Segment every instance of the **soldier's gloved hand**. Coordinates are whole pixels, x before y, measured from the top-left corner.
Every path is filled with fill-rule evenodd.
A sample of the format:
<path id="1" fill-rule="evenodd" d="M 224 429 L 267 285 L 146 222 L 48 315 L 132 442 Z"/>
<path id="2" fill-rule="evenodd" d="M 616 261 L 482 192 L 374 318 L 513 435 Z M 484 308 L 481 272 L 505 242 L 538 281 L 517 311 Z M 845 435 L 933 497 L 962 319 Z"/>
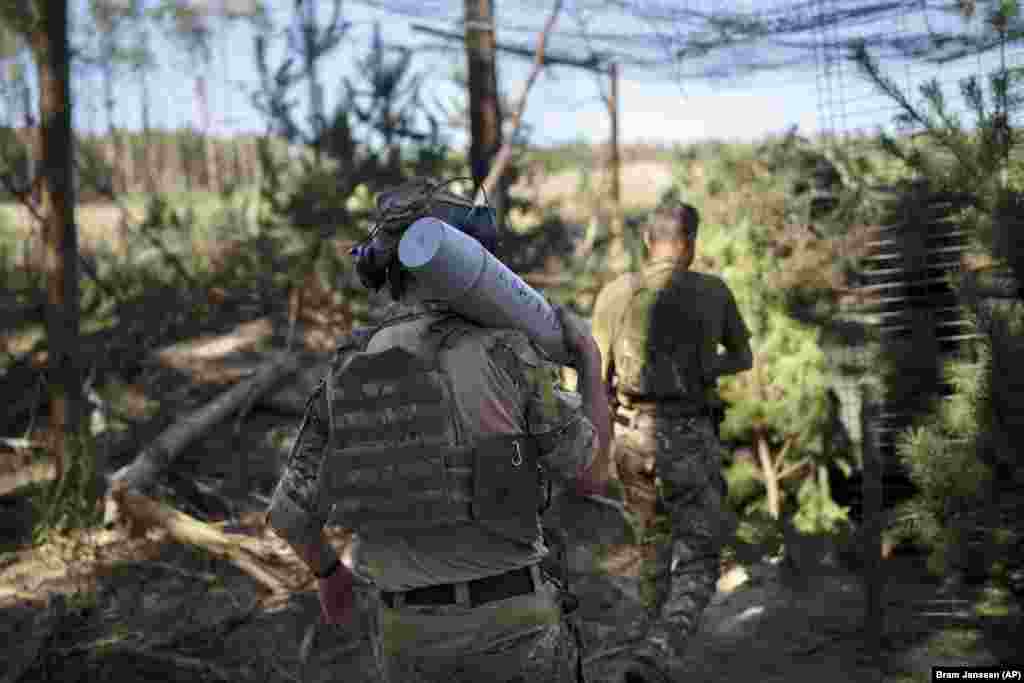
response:
<path id="1" fill-rule="evenodd" d="M 346 625 L 351 619 L 354 609 L 355 598 L 354 593 L 354 577 L 352 573 L 344 564 L 339 562 L 333 572 L 325 578 L 318 579 L 319 596 L 324 624 Z"/>

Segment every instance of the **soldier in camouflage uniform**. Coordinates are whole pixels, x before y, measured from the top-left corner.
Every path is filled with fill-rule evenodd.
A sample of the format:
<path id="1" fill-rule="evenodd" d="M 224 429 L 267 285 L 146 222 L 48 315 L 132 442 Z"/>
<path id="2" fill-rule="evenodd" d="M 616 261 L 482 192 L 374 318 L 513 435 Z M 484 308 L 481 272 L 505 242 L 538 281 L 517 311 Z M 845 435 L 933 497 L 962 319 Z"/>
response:
<path id="1" fill-rule="evenodd" d="M 717 276 L 691 271 L 699 218 L 696 209 L 669 196 L 659 206 L 643 229 L 649 258 L 641 272 L 625 274 L 603 288 L 595 304 L 592 329 L 603 359 L 602 373 L 615 405 L 613 454 L 626 495 L 626 502 L 645 528 L 646 541 L 632 572 L 619 577 L 620 585 L 633 583 L 633 589 L 621 592 L 643 603 L 622 608 L 644 617 L 589 635 L 588 657 L 599 662 L 603 653 L 623 666 L 667 673 L 683 652 L 687 639 L 697 630 L 699 618 L 714 592 L 718 576 L 725 484 L 722 477 L 715 408 L 721 405 L 714 392 L 717 377 L 750 369 L 752 361 L 748 332 L 728 286 Z M 644 680 L 636 673 L 625 680 Z"/>
<path id="2" fill-rule="evenodd" d="M 598 462 L 607 457 L 612 425 L 603 393 L 597 344 L 578 320 L 560 310 L 568 348 L 577 355 L 583 405 L 555 389 L 553 369 L 539 350 L 518 330 L 481 328 L 438 304 L 406 301 L 399 263 L 378 260 L 359 271 L 373 281 L 391 283 L 396 302 L 380 325 L 354 334 L 340 347 L 327 376 L 309 400 L 305 418 L 267 513 L 270 525 L 292 545 L 318 578 L 323 621 L 344 624 L 351 618 L 356 582 L 375 598 L 370 623 L 381 679 L 390 683 L 577 682 L 582 672 L 578 641 L 564 619 L 560 589 L 539 568 L 547 553 L 537 515 L 542 499 L 539 473 L 572 486 L 580 496 L 605 490 Z M 356 531 L 350 567 L 341 563 L 321 531 L 332 510 L 338 522 Z M 372 269 L 384 267 L 390 271 L 374 281 Z M 338 671 L 338 680 L 348 680 L 352 672 Z M 493 252 L 496 240 L 480 239 Z"/>

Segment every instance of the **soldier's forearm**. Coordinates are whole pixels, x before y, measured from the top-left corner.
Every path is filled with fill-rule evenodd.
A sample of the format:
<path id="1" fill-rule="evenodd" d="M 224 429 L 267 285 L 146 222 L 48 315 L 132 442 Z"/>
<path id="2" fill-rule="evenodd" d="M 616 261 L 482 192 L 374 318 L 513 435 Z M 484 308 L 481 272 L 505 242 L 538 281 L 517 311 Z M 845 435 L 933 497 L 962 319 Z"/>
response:
<path id="1" fill-rule="evenodd" d="M 599 476 L 606 477 L 610 474 L 609 457 L 612 434 L 610 409 L 605 392 L 605 388 L 601 375 L 601 356 L 595 344 L 592 351 L 583 355 L 577 367 L 578 377 L 578 386 L 582 401 L 582 410 L 594 426 L 598 441 L 597 453 L 591 471 L 596 470 Z"/>

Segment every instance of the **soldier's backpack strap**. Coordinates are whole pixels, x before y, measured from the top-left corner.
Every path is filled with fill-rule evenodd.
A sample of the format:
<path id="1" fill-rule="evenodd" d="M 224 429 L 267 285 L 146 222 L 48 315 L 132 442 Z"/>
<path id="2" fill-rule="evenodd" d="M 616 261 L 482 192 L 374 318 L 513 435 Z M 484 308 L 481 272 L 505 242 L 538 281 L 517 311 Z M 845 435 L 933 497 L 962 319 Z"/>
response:
<path id="1" fill-rule="evenodd" d="M 638 295 L 646 289 L 642 274 L 632 272 L 629 276 L 629 285 L 631 290 L 620 314 L 617 325 L 612 328 L 608 352 L 609 356 L 605 380 L 607 389 L 614 395 L 615 365 L 615 356 L 614 351 L 627 316 L 633 303 Z"/>

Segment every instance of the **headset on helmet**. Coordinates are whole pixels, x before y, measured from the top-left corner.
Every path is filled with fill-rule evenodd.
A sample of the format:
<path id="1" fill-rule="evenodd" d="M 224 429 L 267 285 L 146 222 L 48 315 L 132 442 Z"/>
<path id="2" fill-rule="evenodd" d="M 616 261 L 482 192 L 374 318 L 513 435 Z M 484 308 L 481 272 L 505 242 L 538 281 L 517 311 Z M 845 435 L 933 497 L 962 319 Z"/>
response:
<path id="1" fill-rule="evenodd" d="M 376 221 L 367 238 L 350 250 L 357 273 L 363 286 L 376 292 L 387 282 L 390 286 L 392 297 L 398 300 L 404 290 L 404 272 L 397 260 L 397 245 L 406 228 L 418 219 L 427 216 L 435 217 L 456 228 L 480 242 L 489 253 L 496 254 L 499 240 L 495 210 L 490 206 L 485 192 L 486 205 L 479 206 L 442 189 L 447 185 L 458 180 L 473 180 L 470 178 L 456 177 L 436 184 L 421 180 L 414 180 L 392 191 L 379 193 Z M 405 188 L 412 188 L 414 197 L 404 205 L 394 198 Z"/>

